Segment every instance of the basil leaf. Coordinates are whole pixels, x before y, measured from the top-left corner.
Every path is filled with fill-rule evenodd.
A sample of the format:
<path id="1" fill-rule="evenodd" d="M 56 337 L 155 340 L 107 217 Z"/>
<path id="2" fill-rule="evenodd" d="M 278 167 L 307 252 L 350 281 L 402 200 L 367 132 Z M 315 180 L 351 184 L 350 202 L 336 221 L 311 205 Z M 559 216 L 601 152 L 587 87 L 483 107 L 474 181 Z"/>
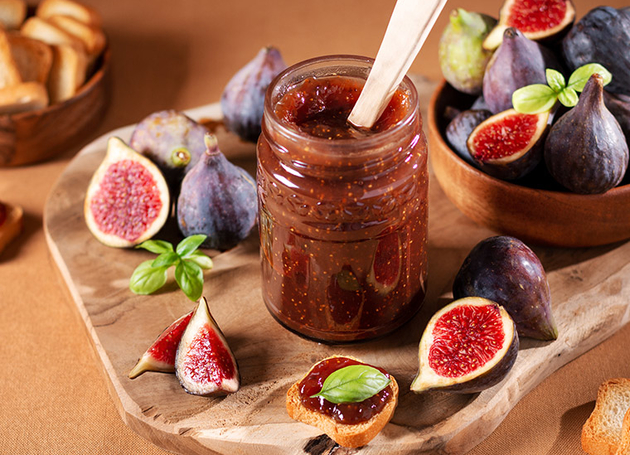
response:
<path id="1" fill-rule="evenodd" d="M 157 267 L 169 267 L 176 264 L 178 260 L 180 260 L 179 256 L 174 252 L 166 252 L 159 255 L 152 263 L 152 267 L 156 268 Z"/>
<path id="2" fill-rule="evenodd" d="M 594 73 L 597 73 L 602 76 L 604 86 L 608 84 L 612 79 L 612 75 L 606 68 L 599 64 L 595 63 L 591 63 L 582 66 L 576 69 L 571 75 L 567 87 L 579 92 L 583 90 L 587 82 Z"/>
<path id="3" fill-rule="evenodd" d="M 389 385 L 390 379 L 377 369 L 367 365 L 351 365 L 335 371 L 326 378 L 319 393 L 310 397 L 322 397 L 328 401 L 336 404 L 354 402 L 360 402 L 375 395 Z"/>
<path id="4" fill-rule="evenodd" d="M 574 89 L 567 87 L 558 94 L 558 99 L 564 106 L 569 107 L 574 107 L 578 102 L 579 98 L 577 93 Z"/>
<path id="5" fill-rule="evenodd" d="M 213 262 L 211 258 L 202 252 L 198 251 L 194 251 L 184 260 L 193 262 L 198 265 L 203 269 L 211 269 L 213 266 Z"/>
<path id="6" fill-rule="evenodd" d="M 175 268 L 175 279 L 179 286 L 189 299 L 196 302 L 201 296 L 203 291 L 203 272 L 200 266 L 193 262 L 184 261 L 180 261 Z"/>
<path id="7" fill-rule="evenodd" d="M 550 110 L 557 100 L 557 95 L 552 88 L 543 84 L 533 84 L 521 88 L 515 91 L 512 96 L 512 102 L 514 107 L 518 112 L 528 114 L 534 114 L 544 112 Z"/>
<path id="8" fill-rule="evenodd" d="M 176 252 L 182 259 L 186 259 L 189 255 L 199 247 L 207 237 L 206 235 L 202 234 L 198 234 L 187 237 L 183 240 L 177 245 Z"/>
<path id="9" fill-rule="evenodd" d="M 153 293 L 164 285 L 167 279 L 167 271 L 168 267 L 152 267 L 152 260 L 148 260 L 141 263 L 134 271 L 131 277 L 129 286 L 132 292 L 136 294 L 145 295 Z"/>
<path id="10" fill-rule="evenodd" d="M 173 247 L 171 243 L 165 241 L 159 240 L 148 240 L 136 246 L 136 248 L 142 248 L 156 254 L 160 254 L 173 251 Z"/>
<path id="11" fill-rule="evenodd" d="M 558 71 L 547 67 L 546 72 L 546 77 L 547 83 L 554 91 L 558 93 L 562 91 L 566 86 L 566 82 L 564 76 Z"/>

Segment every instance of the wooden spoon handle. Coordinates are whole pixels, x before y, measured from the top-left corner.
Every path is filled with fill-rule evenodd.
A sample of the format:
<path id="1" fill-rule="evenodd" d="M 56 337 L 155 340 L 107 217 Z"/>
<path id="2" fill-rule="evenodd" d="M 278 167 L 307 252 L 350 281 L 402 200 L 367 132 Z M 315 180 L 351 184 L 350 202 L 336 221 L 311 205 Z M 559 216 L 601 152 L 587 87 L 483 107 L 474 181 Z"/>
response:
<path id="1" fill-rule="evenodd" d="M 348 119 L 355 126 L 359 128 L 371 128 L 376 121 L 381 115 L 420 50 L 445 4 L 447 0 L 398 0 L 396 4 L 374 63 L 362 92 Z"/>

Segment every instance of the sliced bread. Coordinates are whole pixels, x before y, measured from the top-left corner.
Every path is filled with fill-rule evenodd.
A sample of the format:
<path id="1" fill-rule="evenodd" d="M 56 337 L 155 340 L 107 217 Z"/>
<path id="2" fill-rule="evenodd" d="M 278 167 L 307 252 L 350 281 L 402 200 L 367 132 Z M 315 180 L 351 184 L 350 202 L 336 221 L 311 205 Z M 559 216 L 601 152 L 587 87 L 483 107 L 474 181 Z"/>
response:
<path id="1" fill-rule="evenodd" d="M 46 84 L 52 64 L 53 54 L 49 45 L 41 41 L 27 37 L 15 32 L 8 34 L 11 51 L 19 72 L 21 79 L 25 82 L 34 81 L 42 84 Z"/>
<path id="2" fill-rule="evenodd" d="M 106 41 L 103 31 L 99 28 L 87 25 L 75 18 L 68 16 L 55 15 L 48 18 L 48 21 L 52 24 L 80 40 L 84 45 L 89 61 L 92 61 L 98 57 L 105 47 Z"/>
<path id="3" fill-rule="evenodd" d="M 99 14 L 91 8 L 78 2 L 70 0 L 43 0 L 38 6 L 36 10 L 36 15 L 45 19 L 50 17 L 59 15 L 72 17 L 88 25 L 95 27 L 101 27 L 101 19 Z"/>
<path id="4" fill-rule="evenodd" d="M 22 81 L 16 62 L 11 51 L 11 47 L 7 33 L 1 30 L 0 31 L 0 89 L 21 83 Z"/>
<path id="5" fill-rule="evenodd" d="M 47 86 L 51 103 L 58 103 L 70 98 L 74 95 L 85 80 L 87 61 L 84 53 L 78 52 L 74 47 L 65 45 L 51 45 L 53 53 L 53 60 Z"/>
<path id="6" fill-rule="evenodd" d="M 622 378 L 616 378 L 605 381 L 598 389 L 595 408 L 583 427 L 581 437 L 582 449 L 591 455 L 615 455 L 621 443 L 624 417 L 630 408 L 630 379 Z"/>
<path id="7" fill-rule="evenodd" d="M 6 30 L 14 30 L 19 28 L 24 21 L 27 13 L 27 5 L 25 0 L 0 0 L 0 26 Z"/>
<path id="8" fill-rule="evenodd" d="M 40 40 L 50 45 L 66 45 L 74 47 L 77 51 L 81 51 L 85 52 L 85 46 L 80 39 L 54 25 L 47 20 L 37 17 L 29 17 L 24 23 L 20 30 L 23 35 L 31 38 Z"/>
<path id="9" fill-rule="evenodd" d="M 306 408 L 301 402 L 299 391 L 300 383 L 308 374 L 294 384 L 287 393 L 286 405 L 289 416 L 293 419 L 319 428 L 333 440 L 341 446 L 351 448 L 362 447 L 371 441 L 385 426 L 391 420 L 398 402 L 398 395 L 399 389 L 395 378 L 390 375 L 392 393 L 391 398 L 382 411 L 377 414 L 367 421 L 359 424 L 342 424 L 323 414 Z M 353 358 L 348 356 L 342 357 Z"/>
<path id="10" fill-rule="evenodd" d="M 48 94 L 44 85 L 37 82 L 25 82 L 0 89 L 0 115 L 9 114 L 14 114 L 28 111 L 41 109 L 47 106 L 49 102 Z"/>

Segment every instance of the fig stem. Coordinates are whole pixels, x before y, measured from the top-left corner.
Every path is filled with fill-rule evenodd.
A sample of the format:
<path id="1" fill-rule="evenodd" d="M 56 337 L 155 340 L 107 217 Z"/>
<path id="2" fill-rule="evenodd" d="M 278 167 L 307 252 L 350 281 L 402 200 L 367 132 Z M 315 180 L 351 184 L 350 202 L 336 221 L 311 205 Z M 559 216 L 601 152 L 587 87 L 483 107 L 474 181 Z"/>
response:
<path id="1" fill-rule="evenodd" d="M 204 137 L 204 142 L 207 149 L 205 153 L 208 155 L 215 155 L 219 153 L 218 142 L 217 138 L 214 134 L 208 133 L 206 133 Z"/>

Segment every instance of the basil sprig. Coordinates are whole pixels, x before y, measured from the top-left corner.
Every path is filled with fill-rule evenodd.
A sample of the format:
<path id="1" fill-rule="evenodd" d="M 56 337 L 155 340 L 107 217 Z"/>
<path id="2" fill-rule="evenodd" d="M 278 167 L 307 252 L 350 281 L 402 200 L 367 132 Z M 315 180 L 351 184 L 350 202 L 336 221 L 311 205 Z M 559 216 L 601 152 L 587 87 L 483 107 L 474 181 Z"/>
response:
<path id="1" fill-rule="evenodd" d="M 167 282 L 167 272 L 170 267 L 175 266 L 175 279 L 178 285 L 190 300 L 196 301 L 201 297 L 203 290 L 203 269 L 211 269 L 213 265 L 211 258 L 197 250 L 206 238 L 206 235 L 191 235 L 181 241 L 174 250 L 172 243 L 160 240 L 149 240 L 144 242 L 136 247 L 145 249 L 159 255 L 156 259 L 144 261 L 135 269 L 131 277 L 129 287 L 134 294 L 147 295 L 159 290 Z"/>
<path id="2" fill-rule="evenodd" d="M 328 376 L 325 380 L 320 391 L 316 394 L 311 396 L 311 398 L 322 397 L 328 401 L 336 404 L 343 403 L 347 403 L 360 402 L 373 396 L 381 391 L 390 384 L 391 380 L 376 368 L 366 365 L 351 365 L 335 371 Z"/>
<path id="3" fill-rule="evenodd" d="M 571 75 L 567 84 L 563 75 L 559 72 L 551 68 L 546 69 L 546 79 L 548 85 L 542 84 L 534 84 L 523 87 L 515 91 L 512 96 L 512 103 L 514 107 L 518 112 L 528 114 L 535 114 L 551 110 L 557 101 L 567 107 L 572 107 L 576 105 L 578 101 L 578 92 L 581 92 L 591 76 L 596 73 L 603 77 L 603 85 L 607 85 L 612 79 L 612 75 L 606 68 L 599 64 L 595 63 L 590 63 L 582 66 L 576 69 Z"/>

